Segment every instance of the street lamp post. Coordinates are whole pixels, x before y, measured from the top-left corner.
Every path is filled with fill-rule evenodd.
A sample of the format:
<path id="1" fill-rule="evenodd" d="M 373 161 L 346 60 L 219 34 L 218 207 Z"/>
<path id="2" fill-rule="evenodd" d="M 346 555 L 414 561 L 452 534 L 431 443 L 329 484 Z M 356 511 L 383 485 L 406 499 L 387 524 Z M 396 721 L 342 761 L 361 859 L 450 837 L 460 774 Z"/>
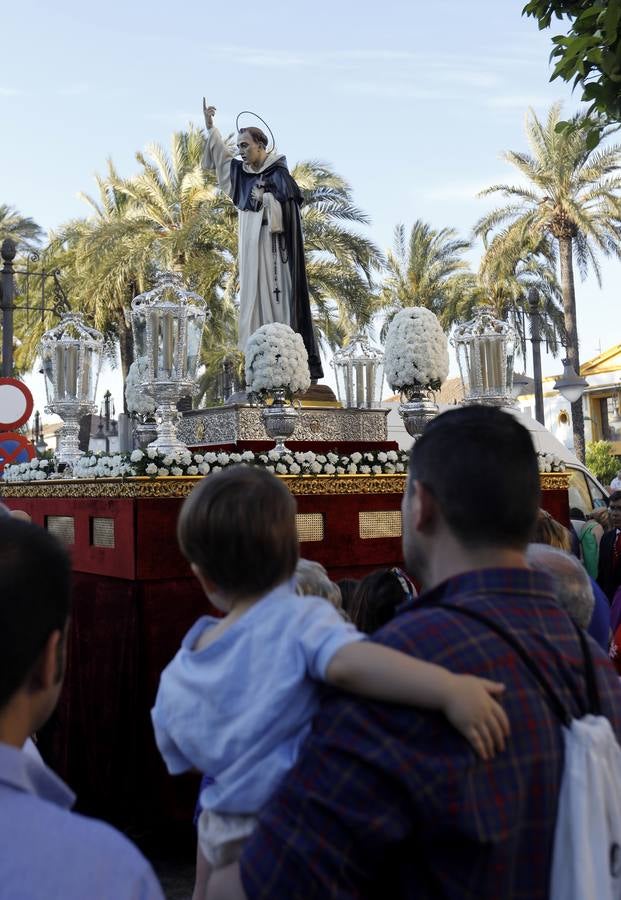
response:
<path id="1" fill-rule="evenodd" d="M 35 250 L 28 252 L 27 269 L 15 268 L 13 262 L 16 255 L 16 243 L 10 238 L 5 238 L 0 248 L 0 253 L 3 263 L 0 273 L 0 310 L 2 314 L 2 362 L 1 371 L 3 377 L 11 377 L 13 373 L 13 346 L 14 334 L 13 315 L 15 310 L 36 311 L 40 313 L 42 321 L 45 313 L 50 311 L 59 316 L 70 309 L 59 279 L 60 271 L 37 271 L 30 269 L 30 262 L 38 262 L 39 253 Z M 29 284 L 32 277 L 41 278 L 41 302 L 34 306 L 29 303 Z M 26 302 L 16 306 L 15 274 L 24 276 L 26 291 Z M 45 292 L 43 287 L 44 279 L 53 278 L 54 296 L 51 307 L 46 305 Z"/>
<path id="2" fill-rule="evenodd" d="M 528 292 L 528 305 L 530 324 L 533 362 L 533 369 L 535 404 L 535 417 L 538 422 L 545 426 L 545 419 L 543 397 L 542 372 L 541 359 L 541 348 L 540 350 L 541 337 L 539 313 L 539 294 L 536 288 L 531 287 Z"/>
<path id="3" fill-rule="evenodd" d="M 13 261 L 16 254 L 16 245 L 11 239 L 7 238 L 2 243 L 0 250 L 3 262 L 0 285 L 1 293 L 2 326 L 3 330 L 2 349 L 2 377 L 11 377 L 13 373 L 13 315 L 15 294 Z"/>
<path id="4" fill-rule="evenodd" d="M 581 398 L 588 386 L 588 382 L 584 377 L 577 374 L 571 364 L 569 359 L 563 359 L 562 363 L 564 367 L 563 375 L 558 378 L 553 387 L 571 404 L 578 402 Z"/>

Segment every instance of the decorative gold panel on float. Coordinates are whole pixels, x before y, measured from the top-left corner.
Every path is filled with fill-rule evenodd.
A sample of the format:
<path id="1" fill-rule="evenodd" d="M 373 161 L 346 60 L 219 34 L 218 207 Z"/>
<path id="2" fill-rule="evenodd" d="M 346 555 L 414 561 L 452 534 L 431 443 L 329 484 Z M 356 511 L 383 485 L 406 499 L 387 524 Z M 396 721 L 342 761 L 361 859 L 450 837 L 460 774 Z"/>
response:
<path id="1" fill-rule="evenodd" d="M 324 516 L 322 513 L 298 513 L 296 516 L 296 523 L 299 540 L 301 542 L 319 542 L 324 540 L 325 533 Z"/>
<path id="2" fill-rule="evenodd" d="M 169 476 L 165 477 L 131 477 L 123 479 L 112 478 L 63 480 L 54 478 L 48 481 L 0 483 L 0 497 L 15 498 L 125 498 L 184 498 L 202 478 L 194 476 Z M 332 475 L 278 476 L 295 496 L 316 495 L 402 493 L 405 485 L 405 475 L 399 474 L 379 475 Z"/>
<path id="3" fill-rule="evenodd" d="M 86 479 L 65 480 L 59 479 L 31 482 L 0 482 L 0 497 L 13 498 L 69 497 L 106 498 L 129 498 L 152 497 L 184 498 L 202 478 L 189 476 L 155 478 L 143 477 L 132 477 L 124 479 L 103 478 L 90 481 Z M 403 493 L 406 481 L 405 474 L 383 474 L 379 475 L 337 475 L 279 476 L 294 495 L 314 495 Z M 569 472 L 556 473 L 540 473 L 541 490 L 568 490 Z"/>
<path id="4" fill-rule="evenodd" d="M 402 519 L 400 510 L 390 510 L 388 511 L 368 511 L 359 513 L 359 535 L 361 539 L 394 538 L 402 536 Z"/>
<path id="5" fill-rule="evenodd" d="M 101 517 L 91 517 L 91 544 L 95 547 L 100 547 L 113 549 L 115 546 L 115 522 L 113 518 Z"/>
<path id="6" fill-rule="evenodd" d="M 73 516 L 58 516 L 48 515 L 45 520 L 47 530 L 55 536 L 66 545 L 75 545 L 75 522 Z"/>

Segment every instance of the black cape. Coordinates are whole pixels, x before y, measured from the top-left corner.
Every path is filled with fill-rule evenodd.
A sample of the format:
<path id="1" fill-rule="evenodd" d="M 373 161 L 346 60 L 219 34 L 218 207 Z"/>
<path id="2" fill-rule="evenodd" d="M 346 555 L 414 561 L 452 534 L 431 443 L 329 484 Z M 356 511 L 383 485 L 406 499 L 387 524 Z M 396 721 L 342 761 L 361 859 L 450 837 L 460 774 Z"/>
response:
<path id="1" fill-rule="evenodd" d="M 257 205 L 251 196 L 252 190 L 259 183 L 278 200 L 282 207 L 284 237 L 291 277 L 292 288 L 291 309 L 291 328 L 302 336 L 307 351 L 311 378 L 316 381 L 324 376 L 314 332 L 306 274 L 304 249 L 300 211 L 303 200 L 299 187 L 289 172 L 285 158 L 281 156 L 275 163 L 258 173 L 244 172 L 242 161 L 235 159 L 231 161 L 230 175 L 233 201 L 239 210 L 257 211 Z"/>

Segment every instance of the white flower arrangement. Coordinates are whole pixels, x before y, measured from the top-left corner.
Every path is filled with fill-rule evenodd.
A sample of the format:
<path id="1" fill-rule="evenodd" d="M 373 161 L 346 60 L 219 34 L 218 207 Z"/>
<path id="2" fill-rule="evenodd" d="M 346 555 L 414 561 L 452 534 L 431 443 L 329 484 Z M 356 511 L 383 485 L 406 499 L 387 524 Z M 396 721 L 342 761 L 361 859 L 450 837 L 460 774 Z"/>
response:
<path id="1" fill-rule="evenodd" d="M 416 386 L 437 391 L 448 376 L 449 363 L 447 338 L 434 313 L 423 307 L 412 307 L 401 310 L 394 318 L 389 327 L 386 341 L 384 366 L 386 378 L 393 390 L 400 392 Z"/>
<path id="2" fill-rule="evenodd" d="M 77 479 L 115 478 L 137 477 L 203 476 L 231 465 L 241 464 L 256 465 L 282 475 L 327 475 L 335 477 L 342 475 L 355 475 L 404 474 L 408 467 L 408 452 L 400 450 L 355 452 L 348 455 L 335 452 L 315 453 L 311 451 L 280 454 L 273 450 L 257 453 L 249 450 L 241 452 L 208 451 L 203 453 L 194 453 L 189 450 L 164 454 L 150 448 L 145 451 L 137 449 L 129 453 L 106 454 L 102 452 L 85 454 L 74 464 L 73 477 Z M 51 459 L 47 458 L 5 466 L 3 479 L 7 482 L 30 482 L 60 477 Z M 556 455 L 537 451 L 538 464 L 540 473 L 565 471 L 565 463 Z"/>
<path id="3" fill-rule="evenodd" d="M 129 454 L 106 454 L 102 452 L 85 454 L 74 464 L 73 477 L 77 479 L 115 478 L 137 477 L 203 476 L 231 465 L 241 464 L 256 465 L 282 475 L 327 475 L 336 476 L 344 474 L 403 474 L 407 469 L 408 453 L 404 451 L 368 451 L 346 455 L 335 452 L 319 454 L 309 451 L 280 454 L 272 449 L 260 454 L 249 450 L 241 452 L 208 451 L 203 453 L 186 451 L 163 454 L 149 447 L 146 451 L 136 449 Z M 23 482 L 58 477 L 53 464 L 46 460 L 33 460 L 32 462 L 10 465 L 4 469 L 4 477 L 7 482 Z"/>
<path id="4" fill-rule="evenodd" d="M 146 388 L 148 373 L 148 368 L 147 357 L 142 357 L 137 357 L 132 363 L 128 372 L 125 384 L 125 395 L 128 411 L 137 415 L 146 416 L 150 416 L 154 414 L 156 407 L 155 399 L 147 393 Z"/>
<path id="5" fill-rule="evenodd" d="M 542 451 L 537 451 L 539 473 L 560 472 L 565 471 L 565 463 L 556 455 L 552 453 L 546 453 Z"/>
<path id="6" fill-rule="evenodd" d="M 246 382 L 252 394 L 264 396 L 278 390 L 284 390 L 288 397 L 306 392 L 310 385 L 310 376 L 307 353 L 302 337 L 285 324 L 274 323 L 261 326 L 251 335 L 247 343 L 245 353 L 245 366 Z"/>

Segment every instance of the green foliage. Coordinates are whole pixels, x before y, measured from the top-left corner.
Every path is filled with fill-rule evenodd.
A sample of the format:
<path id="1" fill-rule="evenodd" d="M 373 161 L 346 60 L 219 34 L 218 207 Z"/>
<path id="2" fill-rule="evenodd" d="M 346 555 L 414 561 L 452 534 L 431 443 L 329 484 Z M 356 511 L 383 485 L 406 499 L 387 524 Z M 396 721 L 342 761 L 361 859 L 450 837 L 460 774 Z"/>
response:
<path id="1" fill-rule="evenodd" d="M 555 104 L 550 110 L 545 122 L 540 121 L 531 109 L 527 119 L 527 135 L 532 155 L 522 152 L 506 152 L 503 157 L 518 169 L 528 185 L 495 184 L 481 194 L 499 193 L 509 202 L 484 216 L 474 229 L 483 236 L 493 235 L 487 252 L 500 257 L 529 237 L 537 240 L 547 237 L 558 248 L 566 338 L 567 356 L 575 370 L 579 372 L 579 355 L 573 270 L 576 263 L 583 278 L 592 269 L 600 283 L 599 255 L 621 257 L 621 145 L 591 146 L 585 113 L 572 117 L 569 129 L 559 130 L 560 104 Z M 572 419 L 576 454 L 581 458 L 584 454 L 584 429 L 581 404 L 574 404 Z"/>
<path id="2" fill-rule="evenodd" d="M 470 246 L 470 241 L 459 237 L 453 228 L 433 229 L 427 222 L 416 220 L 408 237 L 403 223 L 395 227 L 394 246 L 387 256 L 387 275 L 380 294 L 380 303 L 387 310 L 383 333 L 384 335 L 394 315 L 402 309 L 412 306 L 423 306 L 436 314 L 445 329 L 454 321 L 453 312 L 458 309 L 462 300 L 472 288 L 474 276 L 463 256 Z"/>
<path id="3" fill-rule="evenodd" d="M 613 454 L 612 445 L 607 441 L 602 440 L 589 443 L 586 448 L 586 466 L 604 486 L 608 486 L 616 474 L 620 467 L 619 458 Z"/>
<path id="4" fill-rule="evenodd" d="M 243 359 L 237 348 L 237 320 L 236 297 L 240 286 L 237 259 L 238 226 L 236 209 L 228 197 L 216 188 L 215 174 L 202 168 L 205 135 L 192 126 L 172 135 L 169 152 L 155 143 L 135 155 L 140 168 L 135 175 L 123 179 L 109 160 L 106 175 L 96 177 L 98 192 L 96 196 L 81 195 L 90 208 L 89 215 L 63 224 L 53 235 L 42 254 L 42 268 L 62 270 L 63 284 L 73 308 L 81 311 L 114 343 L 120 344 L 122 370 L 125 376 L 133 359 L 129 307 L 133 296 L 152 287 L 157 270 L 177 270 L 191 288 L 206 298 L 209 316 L 202 343 L 203 374 L 199 390 L 207 403 L 217 400 L 223 375 L 243 381 Z M 370 322 L 376 308 L 374 276 L 382 268 L 382 254 L 372 242 L 355 229 L 369 223 L 365 214 L 353 204 L 351 186 L 327 165 L 313 161 L 300 162 L 293 171 L 304 198 L 302 213 L 308 278 L 315 323 L 321 339 L 333 349 Z M 23 369 L 32 366 L 42 332 L 53 324 L 50 315 L 32 324 L 18 313 L 15 325 L 22 342 L 17 361 Z M 10 208 L 0 206 L 0 231 L 5 220 L 13 231 L 35 236 L 37 225 L 16 215 Z M 51 302 L 51 284 L 37 285 Z"/>
<path id="5" fill-rule="evenodd" d="M 499 193 L 509 202 L 484 216 L 475 226 L 475 233 L 483 236 L 486 243 L 486 253 L 481 272 L 495 280 L 502 270 L 519 263 L 524 268 L 524 260 L 534 254 L 542 262 L 536 287 L 551 300 L 558 300 L 558 289 L 551 277 L 551 268 L 555 263 L 555 249 L 564 241 L 571 244 L 571 272 L 562 272 L 563 260 L 561 256 L 561 279 L 564 285 L 563 300 L 568 337 L 572 335 L 568 318 L 575 305 L 573 282 L 573 260 L 584 278 L 589 268 L 600 278 L 598 254 L 621 256 L 621 145 L 592 149 L 588 145 L 584 114 L 572 118 L 573 130 L 561 133 L 557 131 L 561 106 L 555 104 L 544 123 L 531 111 L 527 120 L 527 136 L 532 154 L 510 151 L 503 155 L 527 180 L 528 185 L 495 184 L 481 194 Z"/>
<path id="6" fill-rule="evenodd" d="M 554 36 L 551 58 L 556 63 L 551 79 L 559 78 L 582 87 L 582 100 L 590 104 L 588 111 L 591 149 L 596 145 L 603 126 L 601 117 L 609 121 L 621 122 L 621 0 L 530 0 L 523 9 L 523 14 L 537 19 L 540 30 L 550 27 L 553 16 L 560 20 L 568 19 L 570 24 L 569 33 Z M 571 128 L 570 123 L 559 123 L 561 128 Z"/>
<path id="7" fill-rule="evenodd" d="M 509 321 L 517 331 L 517 353 L 525 360 L 528 325 L 528 293 L 531 288 L 536 288 L 539 296 L 539 318 L 541 334 L 552 354 L 557 355 L 559 348 L 559 336 L 564 342 L 565 332 L 561 291 L 556 274 L 556 255 L 553 243 L 547 235 L 539 236 L 533 233 L 505 235 L 501 232 L 497 235 L 498 240 L 489 241 L 486 232 L 474 232 L 482 235 L 485 251 L 472 291 L 463 298 L 460 308 L 455 311 L 455 317 L 464 320 L 474 316 L 477 306 L 488 306 L 497 318 Z"/>
<path id="8" fill-rule="evenodd" d="M 0 243 L 6 238 L 10 238 L 16 243 L 18 252 L 31 249 L 39 244 L 43 235 L 42 229 L 32 218 L 24 217 L 12 207 L 6 204 L 0 204 Z"/>

